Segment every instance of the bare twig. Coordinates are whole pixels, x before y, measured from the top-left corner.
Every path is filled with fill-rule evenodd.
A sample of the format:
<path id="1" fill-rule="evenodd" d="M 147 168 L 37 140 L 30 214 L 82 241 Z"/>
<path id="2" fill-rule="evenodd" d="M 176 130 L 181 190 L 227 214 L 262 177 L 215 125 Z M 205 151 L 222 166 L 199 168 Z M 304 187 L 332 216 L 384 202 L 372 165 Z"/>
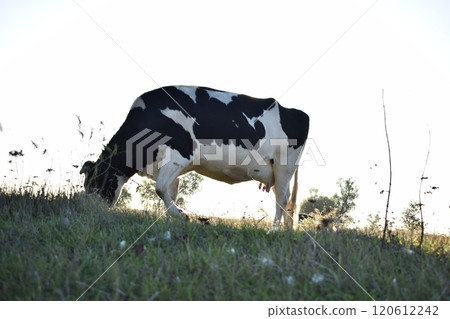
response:
<path id="1" fill-rule="evenodd" d="M 388 226 L 388 214 L 390 197 L 391 193 L 392 175 L 392 166 L 391 155 L 390 144 L 387 127 L 386 112 L 384 100 L 384 88 L 382 91 L 382 97 L 384 116 L 384 120 L 386 137 L 388 150 L 389 160 L 389 169 L 390 173 L 389 178 L 389 184 L 387 200 L 386 206 L 385 219 L 385 223 L 383 233 L 382 241 L 382 245 L 384 246 L 386 241 L 386 233 Z"/>
<path id="2" fill-rule="evenodd" d="M 419 195 L 419 204 L 418 202 L 420 212 L 421 220 L 421 235 L 419 245 L 420 249 L 423 241 L 424 231 L 424 226 L 423 213 L 422 208 L 423 204 L 421 199 L 422 189 L 423 180 L 428 178 L 426 177 L 425 176 L 425 172 L 427 165 L 429 157 L 431 145 L 431 132 L 429 129 L 429 134 L 428 149 L 425 163 L 422 175 L 420 180 Z"/>

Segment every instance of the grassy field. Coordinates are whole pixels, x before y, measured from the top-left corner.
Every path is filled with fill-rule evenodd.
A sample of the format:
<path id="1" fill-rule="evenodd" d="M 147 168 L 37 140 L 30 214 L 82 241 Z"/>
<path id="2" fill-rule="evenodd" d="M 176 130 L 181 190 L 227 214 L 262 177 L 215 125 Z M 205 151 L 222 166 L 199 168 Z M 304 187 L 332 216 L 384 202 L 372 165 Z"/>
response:
<path id="1" fill-rule="evenodd" d="M 0 195 L 0 300 L 120 300 L 372 300 L 449 300 L 449 236 L 427 235 L 421 251 L 408 247 L 398 238 L 381 250 L 379 233 L 362 230 L 341 229 L 337 231 L 326 229 L 317 230 L 311 223 L 304 226 L 315 242 L 303 230 L 275 232 L 267 235 L 268 224 L 251 220 L 226 220 L 220 219 L 200 220 L 192 218 L 190 222 L 161 218 L 156 214 L 130 210 L 110 209 L 96 199 L 79 194 L 73 196 L 41 194 L 35 195 L 2 189 Z M 127 251 L 128 247 L 144 232 L 143 236 Z M 329 257 L 331 256 L 344 268 L 348 275 Z"/>

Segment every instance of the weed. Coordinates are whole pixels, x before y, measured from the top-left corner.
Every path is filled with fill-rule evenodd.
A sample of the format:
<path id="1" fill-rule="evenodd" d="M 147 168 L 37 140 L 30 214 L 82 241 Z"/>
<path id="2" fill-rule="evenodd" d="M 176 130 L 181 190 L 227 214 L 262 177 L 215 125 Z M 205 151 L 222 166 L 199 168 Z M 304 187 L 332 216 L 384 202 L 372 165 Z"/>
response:
<path id="1" fill-rule="evenodd" d="M 426 235 L 421 249 L 404 246 L 403 242 L 388 244 L 383 251 L 380 247 L 380 232 L 341 228 L 337 231 L 305 225 L 305 230 L 278 232 L 266 235 L 270 223 L 263 221 L 209 218 L 207 223 L 193 219 L 189 222 L 166 218 L 151 212 L 126 209 L 110 209 L 99 199 L 79 193 L 53 193 L 43 190 L 36 192 L 8 188 L 3 186 L 0 193 L 0 300 L 76 300 L 86 291 L 80 300 L 370 300 L 369 296 L 360 288 L 307 236 L 306 231 L 376 300 L 449 300 L 448 263 L 449 237 L 441 235 Z M 121 254 L 143 233 L 142 237 L 115 263 Z M 85 290 L 98 279 L 91 289 Z M 111 266 L 104 276 L 99 276 Z"/>

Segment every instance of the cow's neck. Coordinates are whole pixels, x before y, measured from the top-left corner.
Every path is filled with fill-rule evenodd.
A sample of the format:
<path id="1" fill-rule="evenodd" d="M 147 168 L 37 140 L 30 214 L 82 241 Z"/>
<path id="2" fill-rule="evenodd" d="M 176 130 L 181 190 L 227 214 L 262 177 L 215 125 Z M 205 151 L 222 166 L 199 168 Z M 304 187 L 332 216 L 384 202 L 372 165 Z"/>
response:
<path id="1" fill-rule="evenodd" d="M 101 157 L 105 160 L 118 175 L 123 176 L 127 179 L 134 175 L 136 173 L 135 169 L 126 165 L 126 152 L 125 145 L 119 145 L 115 144 L 111 141 L 105 148 L 102 153 Z"/>

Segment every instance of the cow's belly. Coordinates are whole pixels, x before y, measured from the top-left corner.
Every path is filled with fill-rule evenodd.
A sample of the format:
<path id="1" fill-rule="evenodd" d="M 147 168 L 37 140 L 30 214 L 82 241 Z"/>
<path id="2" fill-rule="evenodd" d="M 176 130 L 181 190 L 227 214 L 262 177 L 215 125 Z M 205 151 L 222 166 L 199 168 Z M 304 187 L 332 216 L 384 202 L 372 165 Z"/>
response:
<path id="1" fill-rule="evenodd" d="M 272 163 L 270 152 L 258 152 L 259 156 L 254 156 L 247 150 L 240 147 L 230 147 L 226 145 L 219 147 L 217 145 L 209 146 L 202 145 L 201 152 L 197 152 L 196 157 L 194 155 L 193 169 L 197 172 L 208 177 L 231 184 L 247 181 L 255 180 L 263 183 L 270 187 L 274 184 L 274 179 Z"/>

